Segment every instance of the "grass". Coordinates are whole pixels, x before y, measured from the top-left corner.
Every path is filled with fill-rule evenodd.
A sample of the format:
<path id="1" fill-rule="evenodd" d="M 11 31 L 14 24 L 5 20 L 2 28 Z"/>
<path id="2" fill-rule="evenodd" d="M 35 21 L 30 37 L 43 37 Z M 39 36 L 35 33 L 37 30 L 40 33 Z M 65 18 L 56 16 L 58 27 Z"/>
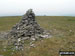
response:
<path id="1" fill-rule="evenodd" d="M 17 17 L 0 17 L 0 31 L 6 31 L 11 29 L 13 25 L 14 25 L 19 21 L 21 17 L 15 16 Z"/>
<path id="2" fill-rule="evenodd" d="M 21 51 L 15 52 L 16 53 L 12 55 L 15 56 L 21 56 L 23 52 L 23 55 L 26 56 L 59 56 L 59 51 L 60 49 L 66 51 L 66 50 L 71 51 L 75 51 L 75 47 L 74 49 L 75 45 L 75 17 L 63 16 L 36 16 L 36 21 L 37 19 L 38 25 L 39 23 L 41 27 L 47 30 L 51 31 L 51 35 L 53 35 L 53 37 L 48 39 L 43 39 L 41 42 L 40 40 L 35 42 L 36 47 L 35 48 L 25 49 L 23 50 L 25 51 Z M 23 17 L 19 16 L 14 16 L 12 17 L 0 17 L 0 31 L 6 31 L 10 30 L 13 26 L 15 24 L 20 21 L 20 19 Z M 12 52 L 10 48 L 10 51 L 4 52 L 0 52 L 1 55 L 2 53 L 7 56 L 10 56 L 11 51 Z M 0 51 L 2 49 L 0 46 Z M 29 47 L 28 45 L 27 47 Z"/>

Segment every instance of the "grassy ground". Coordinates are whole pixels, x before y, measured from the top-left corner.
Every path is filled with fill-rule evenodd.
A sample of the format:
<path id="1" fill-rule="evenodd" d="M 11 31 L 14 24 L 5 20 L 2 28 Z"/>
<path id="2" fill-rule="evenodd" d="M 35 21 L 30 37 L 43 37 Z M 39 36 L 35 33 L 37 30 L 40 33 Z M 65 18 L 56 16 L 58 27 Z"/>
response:
<path id="1" fill-rule="evenodd" d="M 75 51 L 75 47 L 74 49 L 75 45 L 75 17 L 70 17 L 64 16 L 66 17 L 62 16 L 37 16 L 36 19 L 38 23 L 38 25 L 39 23 L 41 27 L 47 30 L 51 31 L 51 35 L 53 35 L 52 38 L 41 40 L 43 41 L 36 41 L 36 43 L 34 44 L 38 45 L 34 48 L 26 49 L 22 52 L 14 52 L 16 53 L 12 55 L 14 56 L 20 56 L 23 54 L 21 53 L 25 53 L 22 55 L 27 56 L 58 56 L 59 55 L 59 51 L 60 49 L 66 51 L 66 50 L 71 51 Z M 1 17 L 0 20 L 0 31 L 7 31 L 11 29 L 13 25 L 20 21 L 21 17 L 20 16 L 17 16 L 13 17 Z M 10 52 L 13 52 L 10 50 L 6 52 L 1 52 L 0 50 L 0 54 L 3 54 L 7 56 L 10 56 Z M 1 47 L 0 49 L 2 49 Z"/>
<path id="2" fill-rule="evenodd" d="M 15 17 L 0 17 L 0 31 L 6 31 L 11 29 L 13 25 L 17 23 L 20 19 L 21 18 L 17 16 Z"/>

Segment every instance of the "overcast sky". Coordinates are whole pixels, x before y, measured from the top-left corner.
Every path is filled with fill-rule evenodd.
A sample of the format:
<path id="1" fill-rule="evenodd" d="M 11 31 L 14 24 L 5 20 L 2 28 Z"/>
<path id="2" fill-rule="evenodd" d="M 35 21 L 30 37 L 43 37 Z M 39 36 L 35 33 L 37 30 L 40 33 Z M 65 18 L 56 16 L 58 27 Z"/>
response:
<path id="1" fill-rule="evenodd" d="M 23 15 L 28 9 L 32 8 L 36 15 L 43 15 L 56 16 L 75 16 L 75 0 L 0 0 L 0 16 L 10 16 Z"/>

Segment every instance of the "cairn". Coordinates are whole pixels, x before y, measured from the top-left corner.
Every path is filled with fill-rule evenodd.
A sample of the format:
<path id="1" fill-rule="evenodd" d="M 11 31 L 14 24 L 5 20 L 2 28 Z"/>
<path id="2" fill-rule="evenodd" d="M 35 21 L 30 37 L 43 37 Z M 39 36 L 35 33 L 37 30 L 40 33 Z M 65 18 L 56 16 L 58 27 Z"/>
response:
<path id="1" fill-rule="evenodd" d="M 44 29 L 42 29 L 39 25 L 39 23 L 38 25 L 35 19 L 35 15 L 33 11 L 31 10 L 33 9 L 29 9 L 26 13 L 27 14 L 24 14 L 20 22 L 13 26 L 11 31 L 9 32 L 7 36 L 10 41 L 7 43 L 11 44 L 11 43 L 15 45 L 16 47 L 16 48 L 22 49 L 24 41 L 25 40 L 29 39 L 36 40 L 38 38 L 40 38 L 38 37 L 44 33 Z M 19 48 L 19 47 L 20 47 L 21 48 Z"/>

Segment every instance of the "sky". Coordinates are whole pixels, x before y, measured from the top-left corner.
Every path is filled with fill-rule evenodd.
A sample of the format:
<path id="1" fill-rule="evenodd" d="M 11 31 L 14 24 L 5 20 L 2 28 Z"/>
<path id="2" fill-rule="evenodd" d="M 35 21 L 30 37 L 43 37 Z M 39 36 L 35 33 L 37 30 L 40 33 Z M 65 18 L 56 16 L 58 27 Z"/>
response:
<path id="1" fill-rule="evenodd" d="M 34 11 L 36 15 L 42 15 L 55 16 L 75 16 L 75 0 L 0 0 L 0 16 L 20 16 L 24 14 L 25 14 L 28 9 L 33 9 L 33 11 Z"/>

